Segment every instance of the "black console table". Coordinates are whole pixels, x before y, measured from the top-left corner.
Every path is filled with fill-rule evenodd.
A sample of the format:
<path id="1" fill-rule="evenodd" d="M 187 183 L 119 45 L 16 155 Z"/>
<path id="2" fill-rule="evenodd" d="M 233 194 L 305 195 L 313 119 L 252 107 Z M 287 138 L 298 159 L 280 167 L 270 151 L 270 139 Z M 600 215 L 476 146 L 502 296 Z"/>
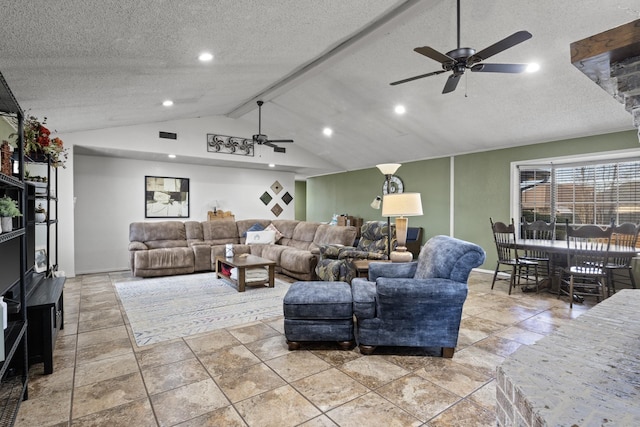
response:
<path id="1" fill-rule="evenodd" d="M 43 280 L 28 298 L 27 303 L 28 331 L 28 346 L 29 364 L 44 362 L 44 373 L 50 375 L 53 371 L 53 352 L 57 335 L 63 327 L 64 308 L 63 303 L 63 289 L 65 281 L 64 277 L 56 277 Z"/>

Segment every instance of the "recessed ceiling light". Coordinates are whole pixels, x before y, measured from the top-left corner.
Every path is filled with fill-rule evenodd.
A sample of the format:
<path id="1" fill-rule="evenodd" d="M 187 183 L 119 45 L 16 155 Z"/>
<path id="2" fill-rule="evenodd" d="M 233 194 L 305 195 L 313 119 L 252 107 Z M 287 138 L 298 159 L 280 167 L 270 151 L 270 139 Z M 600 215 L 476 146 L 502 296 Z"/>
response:
<path id="1" fill-rule="evenodd" d="M 172 100 L 166 100 L 162 102 L 162 105 L 166 107 L 169 107 L 173 105 L 174 104 Z"/>
<path id="2" fill-rule="evenodd" d="M 202 52 L 198 57 L 198 59 L 202 62 L 207 62 L 212 61 L 214 57 L 213 54 L 212 54 L 208 52 Z"/>
<path id="3" fill-rule="evenodd" d="M 531 72 L 536 72 L 540 69 L 540 65 L 537 63 L 529 63 L 527 67 L 526 68 L 526 72 L 533 73 Z"/>
<path id="4" fill-rule="evenodd" d="M 276 164 L 270 163 L 269 162 L 268 167 L 273 168 L 276 166 L 274 165 Z"/>
<path id="5" fill-rule="evenodd" d="M 333 131 L 331 128 L 327 127 L 326 126 L 323 130 L 323 134 L 328 137 L 332 135 Z"/>
<path id="6" fill-rule="evenodd" d="M 177 157 L 176 156 L 175 154 L 169 154 L 168 157 L 173 159 Z"/>
<path id="7" fill-rule="evenodd" d="M 401 115 L 405 113 L 406 112 L 406 108 L 402 105 L 397 105 L 394 110 L 396 114 Z"/>

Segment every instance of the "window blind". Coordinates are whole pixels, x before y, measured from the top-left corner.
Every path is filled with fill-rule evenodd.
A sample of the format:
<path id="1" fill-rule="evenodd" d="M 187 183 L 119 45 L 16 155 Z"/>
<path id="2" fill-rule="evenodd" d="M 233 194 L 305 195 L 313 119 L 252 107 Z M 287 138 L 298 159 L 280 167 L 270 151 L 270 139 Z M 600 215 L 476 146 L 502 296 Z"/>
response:
<path id="1" fill-rule="evenodd" d="M 539 166 L 519 166 L 520 184 L 520 213 L 528 222 L 539 219 L 560 224 L 567 219 L 573 224 L 594 224 L 603 226 L 610 225 L 613 220 L 617 224 L 627 222 L 640 223 L 640 159 L 630 161 L 618 162 L 571 164 Z"/>

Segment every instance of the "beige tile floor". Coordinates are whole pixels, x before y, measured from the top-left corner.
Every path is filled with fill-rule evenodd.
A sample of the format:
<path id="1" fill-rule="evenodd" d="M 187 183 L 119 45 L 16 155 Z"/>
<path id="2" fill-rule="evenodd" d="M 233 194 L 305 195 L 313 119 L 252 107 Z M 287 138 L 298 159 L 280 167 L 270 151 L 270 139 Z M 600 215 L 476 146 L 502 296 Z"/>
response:
<path id="1" fill-rule="evenodd" d="M 357 349 L 342 352 L 334 343 L 308 345 L 296 352 L 289 352 L 284 338 L 282 317 L 143 347 L 136 346 L 124 312 L 117 297 L 113 282 L 129 275 L 125 272 L 88 275 L 67 279 L 65 290 L 65 328 L 57 338 L 53 374 L 44 376 L 42 364 L 31 366 L 28 400 L 22 403 L 16 426 L 286 426 L 495 426 L 495 367 L 520 346 L 534 343 L 564 322 L 581 314 L 594 303 L 588 301 L 569 310 L 568 301 L 547 293 L 522 293 L 519 289 L 509 296 L 507 282 L 499 281 L 491 291 L 491 274 L 472 272 L 457 349 L 452 359 L 433 357 L 430 349 L 381 349 L 371 356 L 362 356 Z"/>

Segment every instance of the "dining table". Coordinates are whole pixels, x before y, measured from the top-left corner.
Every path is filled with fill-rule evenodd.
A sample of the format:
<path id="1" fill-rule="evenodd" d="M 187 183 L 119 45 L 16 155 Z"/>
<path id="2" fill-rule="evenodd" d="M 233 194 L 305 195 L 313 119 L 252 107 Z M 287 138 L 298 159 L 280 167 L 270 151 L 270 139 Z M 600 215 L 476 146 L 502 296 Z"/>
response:
<path id="1" fill-rule="evenodd" d="M 562 279 L 562 272 L 567 263 L 570 250 L 575 250 L 575 247 L 568 244 L 567 240 L 547 240 L 525 239 L 518 239 L 515 244 L 516 250 L 532 250 L 546 252 L 549 256 L 551 277 L 542 281 L 539 287 L 553 293 L 559 293 Z M 620 258 L 632 258 L 640 256 L 640 248 L 631 249 L 627 247 L 613 245 L 609 246 L 608 254 Z"/>

